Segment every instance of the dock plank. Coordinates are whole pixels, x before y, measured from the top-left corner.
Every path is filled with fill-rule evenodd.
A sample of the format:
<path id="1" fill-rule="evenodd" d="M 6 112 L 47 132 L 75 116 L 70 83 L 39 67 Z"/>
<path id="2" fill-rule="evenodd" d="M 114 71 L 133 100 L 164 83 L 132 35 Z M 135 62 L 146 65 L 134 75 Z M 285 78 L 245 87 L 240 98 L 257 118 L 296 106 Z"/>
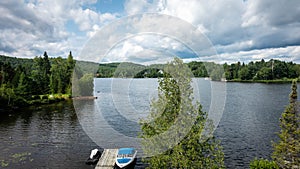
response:
<path id="1" fill-rule="evenodd" d="M 114 167 L 115 163 L 115 161 L 118 149 L 104 149 L 104 150 L 95 168 L 96 169 L 112 169 Z"/>

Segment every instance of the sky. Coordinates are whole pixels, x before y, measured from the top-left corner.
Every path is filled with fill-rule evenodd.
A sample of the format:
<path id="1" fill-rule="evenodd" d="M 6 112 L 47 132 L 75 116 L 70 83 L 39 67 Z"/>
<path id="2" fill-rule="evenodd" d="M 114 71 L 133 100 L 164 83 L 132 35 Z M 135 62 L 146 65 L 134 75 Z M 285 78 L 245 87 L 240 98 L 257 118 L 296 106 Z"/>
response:
<path id="1" fill-rule="evenodd" d="M 11 0 L 7 1 L 0 1 L 0 55 L 28 58 L 43 55 L 45 50 L 50 57 L 67 57 L 70 50 L 76 59 L 103 62 L 128 61 L 147 64 L 164 62 L 175 55 L 180 57 L 187 61 L 197 60 L 204 61 L 213 61 L 219 63 L 245 62 L 261 60 L 276 59 L 300 63 L 300 0 L 229 0 L 223 1 L 215 0 L 97 0 Z M 204 47 L 209 47 L 210 52 L 202 52 Z M 83 56 L 93 54 L 94 60 Z"/>

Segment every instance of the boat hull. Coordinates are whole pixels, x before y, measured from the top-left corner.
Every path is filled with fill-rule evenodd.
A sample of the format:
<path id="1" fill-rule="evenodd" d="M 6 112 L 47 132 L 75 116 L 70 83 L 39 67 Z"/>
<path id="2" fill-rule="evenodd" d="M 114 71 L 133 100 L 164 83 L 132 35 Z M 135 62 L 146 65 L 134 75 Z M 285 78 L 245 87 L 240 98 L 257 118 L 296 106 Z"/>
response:
<path id="1" fill-rule="evenodd" d="M 122 154 L 120 158 L 120 155 L 117 156 L 116 161 L 116 165 L 120 168 L 125 168 L 131 165 L 135 160 L 137 152 L 138 151 L 134 150 L 134 153 L 129 156 L 127 155 L 126 157 L 126 154 L 123 154 L 123 157 Z"/>

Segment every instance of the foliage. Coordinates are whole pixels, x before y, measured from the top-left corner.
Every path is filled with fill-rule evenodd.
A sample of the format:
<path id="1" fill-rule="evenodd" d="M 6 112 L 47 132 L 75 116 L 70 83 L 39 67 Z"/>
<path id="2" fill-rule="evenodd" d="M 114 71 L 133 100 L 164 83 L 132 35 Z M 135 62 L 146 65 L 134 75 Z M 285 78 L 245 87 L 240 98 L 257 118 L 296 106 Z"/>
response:
<path id="1" fill-rule="evenodd" d="M 283 113 L 282 114 L 280 121 L 280 126 L 281 130 L 279 134 L 280 139 L 278 143 L 274 143 L 273 145 L 274 147 L 273 158 L 280 167 L 281 168 L 296 168 L 300 166 L 300 122 L 299 105 L 297 101 L 297 83 L 295 79 L 292 83 L 292 90 L 289 97 L 290 98 L 290 102 Z"/>
<path id="2" fill-rule="evenodd" d="M 93 74 L 86 74 L 81 78 L 79 80 L 79 88 L 80 96 L 92 96 L 93 94 L 93 76 L 94 78 Z"/>
<path id="3" fill-rule="evenodd" d="M 156 78 L 163 77 L 163 71 L 159 69 L 155 68 L 147 68 L 149 69 L 145 69 L 141 71 L 134 76 L 134 78 Z"/>
<path id="4" fill-rule="evenodd" d="M 292 62 L 286 62 L 272 59 L 266 62 L 262 59 L 261 61 L 253 62 L 252 61 L 247 64 L 239 62 L 233 63 L 229 65 L 226 63 L 222 65 L 211 62 L 200 62 L 194 61 L 184 64 L 189 67 L 194 77 L 209 77 L 213 80 L 221 80 L 223 77 L 230 81 L 265 81 L 267 82 L 271 80 L 274 81 L 278 80 L 298 78 L 300 75 L 300 65 L 296 64 Z M 164 64 L 158 65 L 149 65 L 147 66 L 124 62 L 126 63 L 117 63 L 99 64 L 97 72 L 97 77 L 105 78 L 112 77 L 124 77 L 128 78 L 130 77 L 141 78 L 153 78 L 160 77 L 157 70 L 163 70 L 165 66 Z"/>
<path id="5" fill-rule="evenodd" d="M 71 78 L 72 74 L 75 64 L 71 51 L 69 55 L 67 60 L 60 57 L 54 58 L 49 58 L 47 52 L 44 52 L 43 58 L 40 56 L 33 59 L 25 59 L 13 58 L 4 56 L 0 56 L 0 103 L 1 107 L 9 107 L 22 106 L 34 103 L 37 100 L 31 96 L 38 95 L 43 95 L 51 93 L 62 93 L 71 94 Z"/>
<path id="6" fill-rule="evenodd" d="M 73 59 L 68 58 L 67 62 L 63 59 L 60 57 L 56 57 L 58 58 L 53 59 L 51 70 L 50 83 L 51 92 L 52 94 L 57 93 L 66 93 L 70 94 L 71 92 L 71 76 L 73 71 L 74 65 L 75 67 Z"/>
<path id="7" fill-rule="evenodd" d="M 42 94 L 40 93 L 46 94 L 50 92 L 49 81 L 50 83 L 50 62 L 46 51 L 44 54 L 44 57 L 35 57 L 34 59 L 34 63 L 33 68 L 31 74 L 31 78 L 32 82 L 35 87 L 33 93 L 34 94 Z"/>
<path id="8" fill-rule="evenodd" d="M 266 62 L 262 59 L 261 61 L 255 62 L 249 62 L 249 64 L 242 64 L 239 62 L 228 65 L 226 63 L 223 65 L 225 72 L 225 76 L 227 80 L 234 81 L 240 80 L 247 81 L 269 80 L 275 80 L 282 79 L 287 78 L 285 79 L 298 78 L 300 75 L 300 65 L 296 64 L 292 62 L 286 62 L 272 59 L 267 62 Z"/>
<path id="9" fill-rule="evenodd" d="M 139 72 L 145 69 L 145 66 L 137 64 L 126 62 L 122 62 L 124 63 L 120 63 L 114 73 L 113 77 L 118 77 L 122 78 L 126 77 L 128 78 L 132 78 Z"/>
<path id="10" fill-rule="evenodd" d="M 259 159 L 255 158 L 254 160 L 250 162 L 250 169 L 279 169 L 279 167 L 276 163 L 275 161 L 271 161 L 264 159 Z"/>
<path id="11" fill-rule="evenodd" d="M 113 77 L 115 71 L 120 63 L 111 63 L 107 64 L 99 64 L 99 67 L 97 71 L 96 76 L 99 78 L 106 78 Z"/>
<path id="12" fill-rule="evenodd" d="M 209 76 L 207 70 L 205 66 L 205 63 L 201 62 L 192 61 L 192 62 L 187 63 L 188 67 L 192 70 L 191 71 L 195 77 L 207 77 Z"/>
<path id="13" fill-rule="evenodd" d="M 163 70 L 166 65 L 164 64 L 155 64 L 146 66 L 132 63 L 125 62 L 123 63 L 115 63 L 99 64 L 99 66 L 97 72 L 97 77 L 100 78 L 118 77 L 125 78 L 123 77 L 128 78 L 132 77 L 137 78 L 153 78 L 162 77 L 161 71 Z M 193 62 L 185 63 L 190 69 L 193 74 L 194 77 L 208 77 L 211 73 L 215 75 L 217 75 L 217 73 L 213 71 L 221 72 L 220 71 L 215 69 L 219 68 L 217 69 L 223 68 L 219 65 L 211 62 L 210 63 L 191 61 Z M 217 76 L 215 76 L 219 79 L 221 78 L 222 74 Z"/>
<path id="14" fill-rule="evenodd" d="M 141 126 L 141 132 L 140 137 L 143 138 L 142 146 L 145 154 L 152 157 L 143 159 L 149 164 L 149 168 L 224 168 L 224 163 L 223 161 L 224 155 L 218 141 L 213 137 L 208 137 L 204 139 L 204 128 L 206 124 L 211 124 L 207 118 L 207 114 L 201 110 L 201 105 L 198 103 L 194 105 L 192 94 L 193 90 L 190 83 L 192 75 L 190 70 L 180 59 L 176 58 L 171 63 L 167 64 L 164 70 L 164 77 L 159 79 L 158 95 L 158 99 L 152 101 L 150 111 L 149 119 L 140 122 Z M 153 156 L 150 155 L 154 152 L 160 150 L 164 150 L 163 152 L 157 153 Z M 164 135 L 168 130 L 170 134 Z M 158 134 L 162 137 L 157 138 Z M 207 130 L 211 131 L 212 127 Z"/>

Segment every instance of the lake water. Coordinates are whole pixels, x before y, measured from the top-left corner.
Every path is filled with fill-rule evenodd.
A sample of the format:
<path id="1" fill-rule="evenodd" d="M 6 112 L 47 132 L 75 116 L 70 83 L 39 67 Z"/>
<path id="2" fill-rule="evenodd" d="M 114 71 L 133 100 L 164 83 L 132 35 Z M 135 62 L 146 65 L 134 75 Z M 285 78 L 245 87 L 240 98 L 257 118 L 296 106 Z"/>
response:
<path id="1" fill-rule="evenodd" d="M 95 95 L 99 98 L 95 100 L 80 100 L 72 102 L 63 102 L 56 104 L 32 107 L 26 108 L 14 113 L 0 113 L 0 167 L 7 168 L 94 168 L 83 164 L 89 155 L 90 150 L 97 147 L 106 148 L 113 148 L 130 146 L 139 148 L 139 140 L 135 138 L 140 130 L 137 122 L 148 115 L 150 100 L 157 95 L 157 79 L 95 79 Z M 196 79 L 198 97 L 203 106 L 203 110 L 208 111 L 216 109 L 211 97 L 217 100 L 224 97 L 224 91 L 219 89 L 225 89 L 226 99 L 223 106 L 217 105 L 217 109 L 225 108 L 215 131 L 216 137 L 221 140 L 225 155 L 225 163 L 228 168 L 247 168 L 250 161 L 256 157 L 270 158 L 272 150 L 271 141 L 277 141 L 276 133 L 279 129 L 279 118 L 288 102 L 288 96 L 290 92 L 290 84 L 229 83 L 207 81 L 203 79 Z M 142 161 L 138 159 L 136 168 L 144 168 Z M 221 97 L 213 97 L 219 93 Z M 224 88 L 217 87 L 222 85 Z"/>

